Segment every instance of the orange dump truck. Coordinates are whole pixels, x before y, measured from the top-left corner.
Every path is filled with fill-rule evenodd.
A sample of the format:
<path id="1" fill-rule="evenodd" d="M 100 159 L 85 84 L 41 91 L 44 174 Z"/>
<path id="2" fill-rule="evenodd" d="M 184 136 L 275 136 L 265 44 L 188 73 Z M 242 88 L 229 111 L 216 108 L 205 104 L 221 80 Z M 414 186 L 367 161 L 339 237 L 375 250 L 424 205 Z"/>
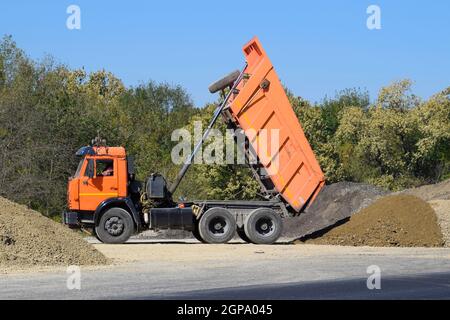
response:
<path id="1" fill-rule="evenodd" d="M 223 98 L 202 138 L 186 161 L 172 184 L 168 186 L 164 177 L 156 173 L 151 174 L 143 184 L 135 179 L 132 161 L 123 147 L 107 147 L 105 143 L 97 139 L 90 146 L 82 147 L 77 153 L 81 158 L 76 174 L 69 179 L 67 210 L 63 212 L 63 222 L 70 227 L 92 228 L 100 241 L 107 243 L 123 243 L 132 235 L 146 229 L 189 229 L 198 240 L 209 243 L 224 243 L 232 239 L 236 232 L 246 241 L 259 244 L 275 243 L 282 231 L 283 217 L 300 214 L 315 198 L 325 183 L 324 176 L 287 97 L 273 66 L 257 38 L 253 38 L 243 49 L 246 60 L 245 67 L 240 71 L 236 71 L 209 86 L 210 93 L 222 92 Z M 215 200 L 201 200 L 177 203 L 171 198 L 202 145 L 220 116 L 225 121 L 228 128 L 234 129 L 245 137 L 242 149 L 247 163 L 260 186 L 263 200 L 251 201 Z"/>

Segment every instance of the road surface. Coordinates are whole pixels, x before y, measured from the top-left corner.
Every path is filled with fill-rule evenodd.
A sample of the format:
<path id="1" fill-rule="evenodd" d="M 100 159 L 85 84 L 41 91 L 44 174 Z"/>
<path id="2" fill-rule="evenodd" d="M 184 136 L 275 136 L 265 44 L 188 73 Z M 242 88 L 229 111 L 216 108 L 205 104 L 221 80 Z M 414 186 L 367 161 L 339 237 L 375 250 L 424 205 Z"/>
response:
<path id="1" fill-rule="evenodd" d="M 13 271 L 8 274 L 0 274 L 0 299 L 210 299 L 326 299 L 347 298 L 377 299 L 381 298 L 394 299 L 427 298 L 450 299 L 450 248 L 379 248 L 281 244 L 268 246 L 245 244 L 208 245 L 179 240 L 153 241 L 135 241 L 122 245 L 94 244 L 97 248 L 114 261 L 113 265 L 101 267 L 81 267 L 80 289 L 67 289 L 68 275 L 65 268 L 53 268 L 39 271 Z M 370 265 L 380 269 L 381 289 L 368 290 L 367 279 L 373 274 L 367 272 Z"/>

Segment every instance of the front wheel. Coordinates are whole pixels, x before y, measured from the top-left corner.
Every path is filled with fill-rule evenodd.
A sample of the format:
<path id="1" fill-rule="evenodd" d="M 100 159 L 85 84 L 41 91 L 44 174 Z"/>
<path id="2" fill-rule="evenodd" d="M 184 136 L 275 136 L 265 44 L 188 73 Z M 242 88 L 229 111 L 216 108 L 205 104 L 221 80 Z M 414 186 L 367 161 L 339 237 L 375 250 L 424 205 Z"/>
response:
<path id="1" fill-rule="evenodd" d="M 95 228 L 95 232 L 97 237 L 101 242 L 111 244 L 118 244 L 126 242 L 135 231 L 134 224 L 131 215 L 125 210 L 121 208 L 110 208 L 102 215 L 98 224 Z"/>

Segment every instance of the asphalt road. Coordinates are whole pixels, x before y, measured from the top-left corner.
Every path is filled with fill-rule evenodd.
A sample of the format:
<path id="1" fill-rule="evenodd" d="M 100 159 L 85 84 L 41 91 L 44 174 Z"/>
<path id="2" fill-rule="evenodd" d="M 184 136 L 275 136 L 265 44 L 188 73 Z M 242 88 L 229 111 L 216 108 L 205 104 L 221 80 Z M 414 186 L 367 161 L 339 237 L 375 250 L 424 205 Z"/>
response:
<path id="1" fill-rule="evenodd" d="M 178 241 L 137 242 L 124 245 L 95 245 L 98 249 L 114 259 L 115 265 L 96 268 L 81 267 L 80 289 L 68 289 L 67 284 L 69 276 L 64 268 L 38 272 L 0 274 L 0 299 L 239 299 L 417 299 L 450 299 L 450 248 L 361 248 L 307 245 L 284 245 L 258 246 L 245 244 L 207 245 Z M 381 289 L 368 290 L 367 285 L 368 267 L 374 265 L 380 268 Z"/>
<path id="2" fill-rule="evenodd" d="M 450 272 L 445 273 L 440 273 L 422 274 L 399 277 L 387 277 L 382 280 L 382 286 L 378 289 L 367 290 L 367 278 L 344 280 L 338 280 L 294 283 L 278 285 L 272 285 L 250 286 L 185 292 L 181 294 L 175 294 L 167 296 L 166 299 L 193 300 L 231 300 L 243 300 L 247 299 L 264 300 L 272 300 L 281 299 L 285 300 L 310 299 L 393 299 L 397 300 L 404 299 L 450 299 Z M 128 297 L 134 299 L 154 299 L 154 296 L 137 296 L 135 297 Z"/>

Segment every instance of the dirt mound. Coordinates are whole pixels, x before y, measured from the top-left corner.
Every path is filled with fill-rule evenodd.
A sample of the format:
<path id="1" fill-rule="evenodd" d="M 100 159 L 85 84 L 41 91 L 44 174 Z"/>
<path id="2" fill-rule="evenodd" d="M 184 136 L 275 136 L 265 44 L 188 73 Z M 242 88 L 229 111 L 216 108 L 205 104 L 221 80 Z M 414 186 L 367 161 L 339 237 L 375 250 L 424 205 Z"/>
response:
<path id="1" fill-rule="evenodd" d="M 284 228 L 282 236 L 292 238 L 299 238 L 320 230 L 324 229 L 348 217 L 366 207 L 379 198 L 387 194 L 387 192 L 375 186 L 361 183 L 345 182 L 341 182 L 325 186 L 311 206 L 303 213 L 298 217 L 286 218 L 284 221 Z"/>
<path id="2" fill-rule="evenodd" d="M 430 205 L 417 197 L 409 195 L 396 195 L 382 198 L 352 217 L 346 222 L 328 231 L 313 234 L 300 240 L 301 243 L 328 244 L 354 246 L 386 246 L 409 247 L 434 247 L 443 246 L 444 243 L 441 231 L 438 224 L 436 215 Z"/>
<path id="3" fill-rule="evenodd" d="M 107 259 L 98 251 L 85 241 L 77 234 L 73 231 L 54 221 L 45 217 L 39 213 L 21 205 L 12 202 L 0 197 L 0 266 L 61 265 L 95 265 L 107 263 Z"/>
<path id="4" fill-rule="evenodd" d="M 445 242 L 447 247 L 450 247 L 450 178 L 444 181 L 436 184 L 420 186 L 420 187 L 409 189 L 395 193 L 396 194 L 407 194 L 416 196 L 428 202 L 435 211 L 443 236 Z"/>
<path id="5" fill-rule="evenodd" d="M 427 185 L 398 192 L 397 194 L 407 194 L 416 196 L 426 201 L 437 200 L 450 200 L 450 178 L 444 181 L 436 184 Z"/>
<path id="6" fill-rule="evenodd" d="M 450 200 L 432 200 L 428 202 L 435 211 L 443 236 L 443 238 L 447 247 L 450 247 Z"/>

